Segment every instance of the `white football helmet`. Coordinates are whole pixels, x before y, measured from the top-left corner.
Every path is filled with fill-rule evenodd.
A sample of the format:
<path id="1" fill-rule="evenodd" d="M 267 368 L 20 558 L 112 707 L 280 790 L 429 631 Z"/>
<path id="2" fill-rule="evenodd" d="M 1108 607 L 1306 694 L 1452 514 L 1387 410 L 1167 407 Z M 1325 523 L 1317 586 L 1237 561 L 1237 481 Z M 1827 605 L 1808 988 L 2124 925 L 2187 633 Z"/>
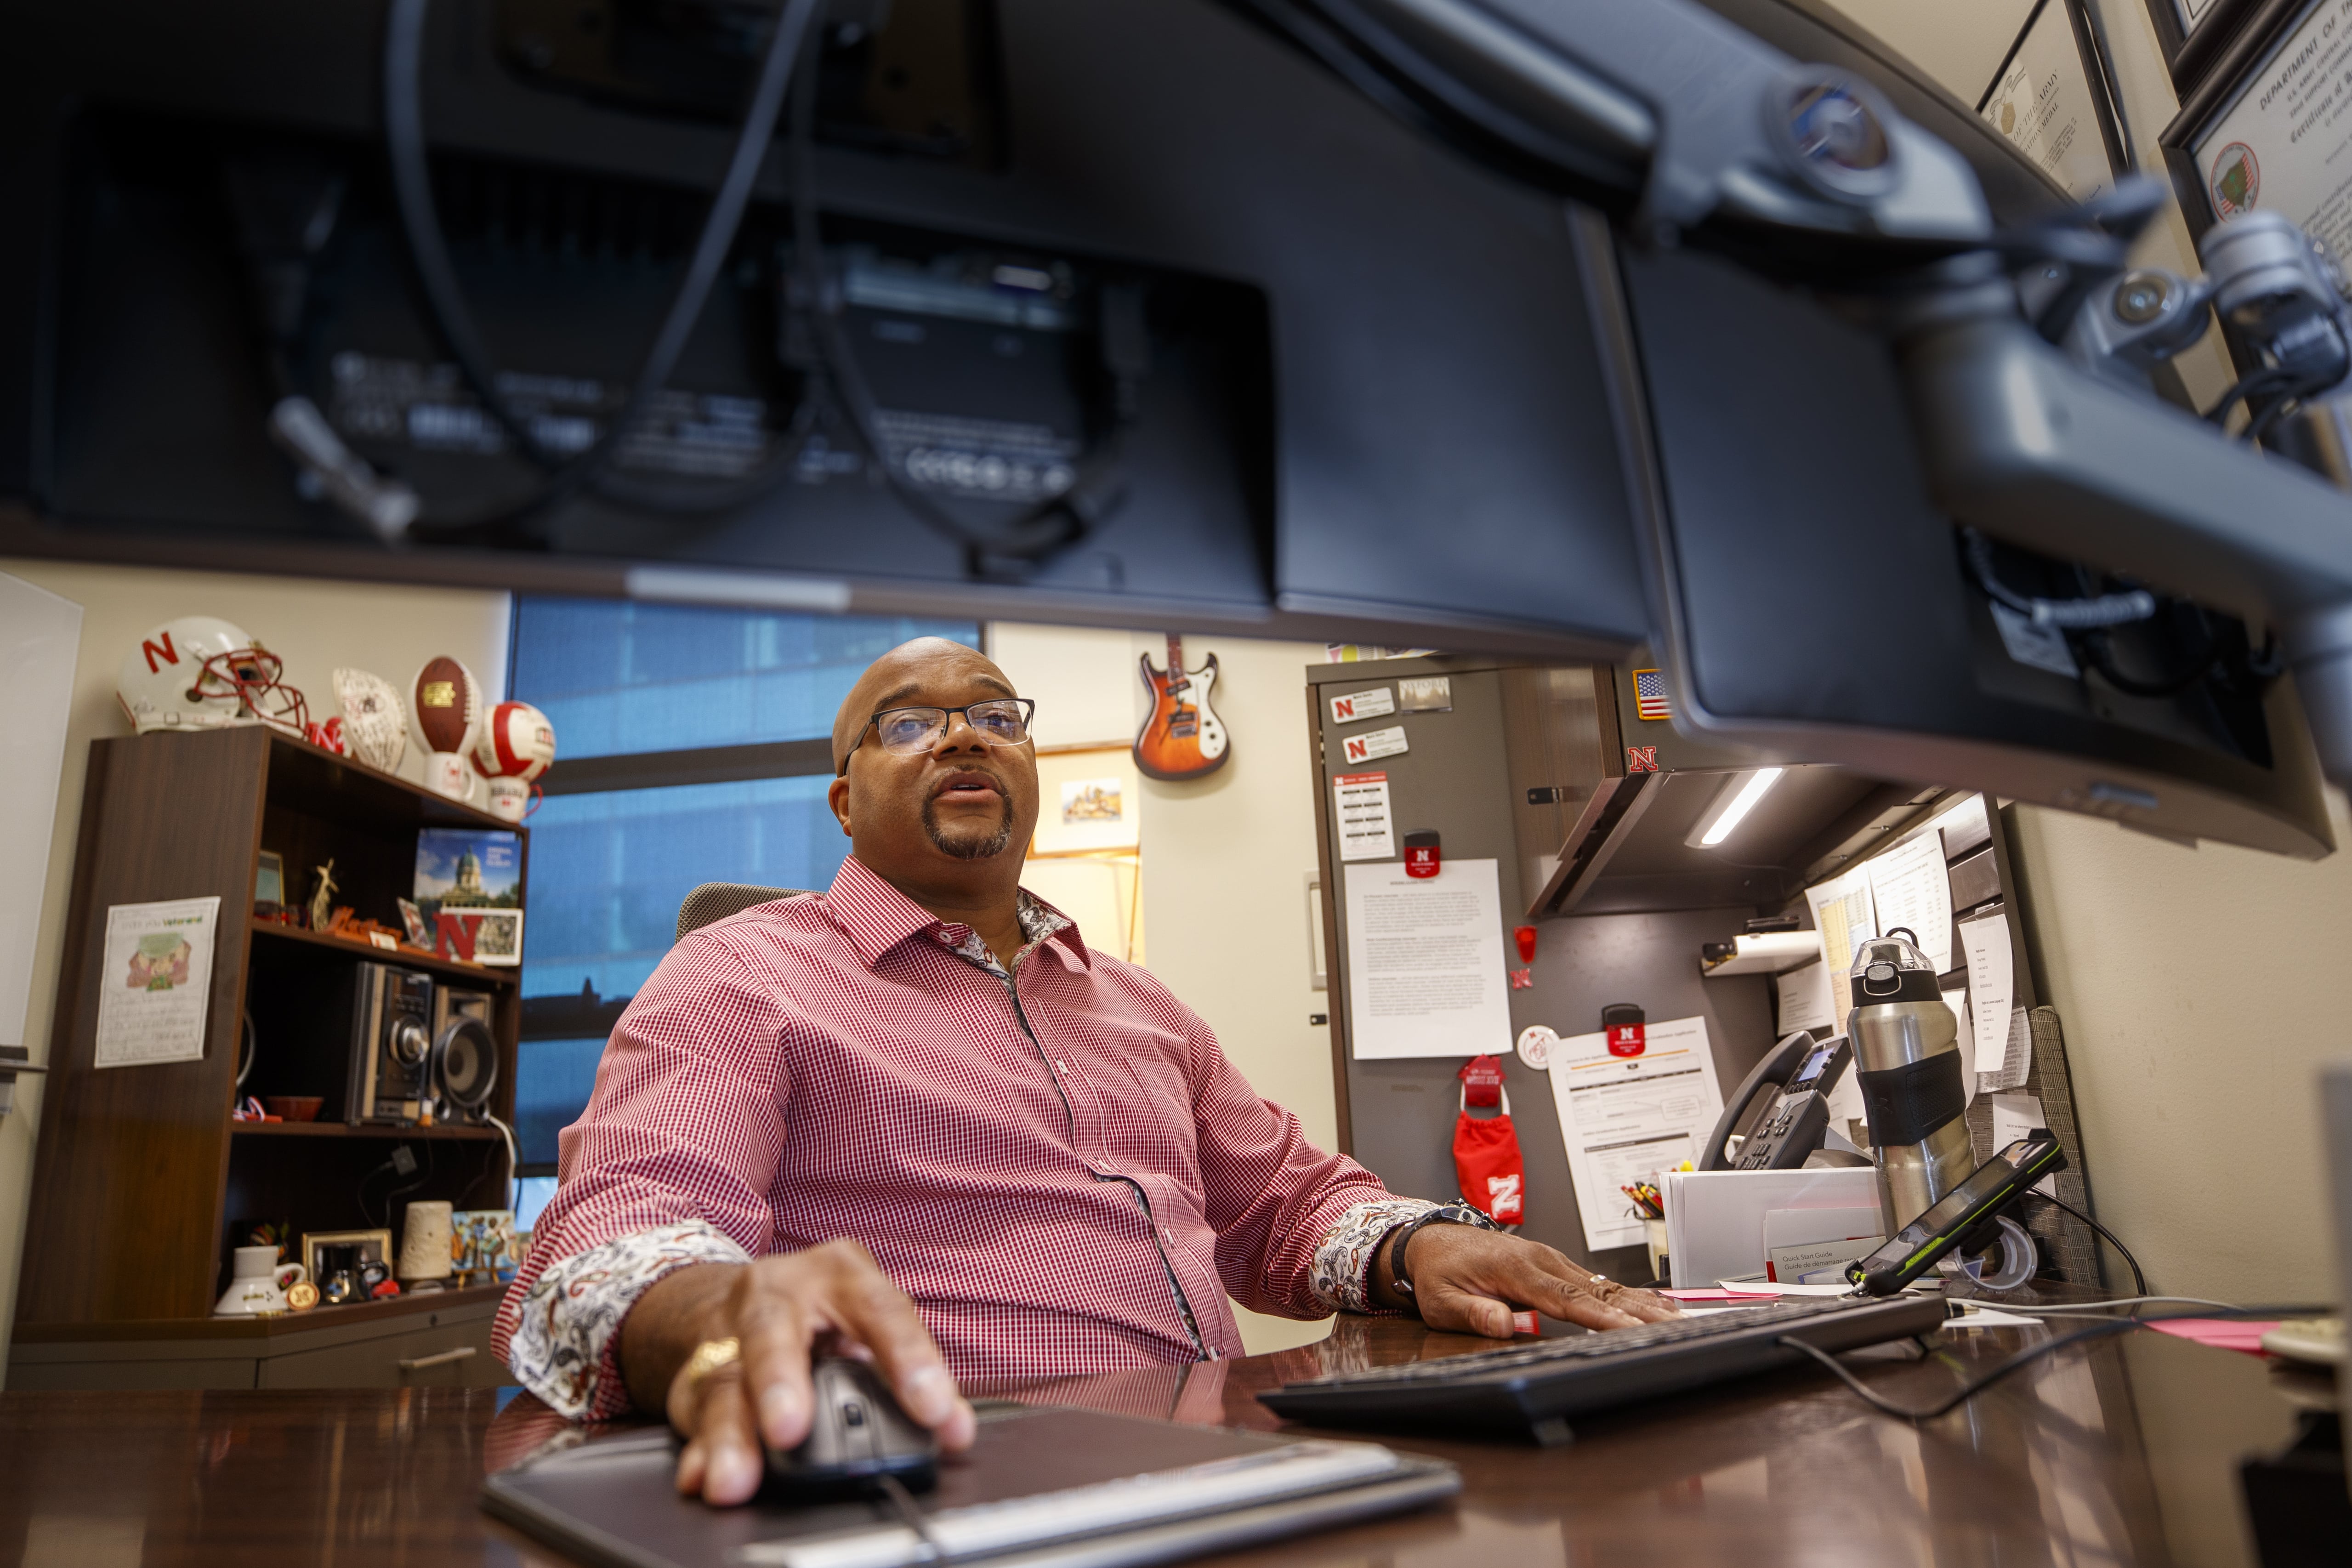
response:
<path id="1" fill-rule="evenodd" d="M 178 617 L 151 631 L 124 658 L 118 679 L 118 700 L 139 734 L 160 730 L 197 730 L 263 722 L 299 738 L 307 728 L 307 706 L 301 692 L 282 680 L 282 661 L 238 626 L 218 617 L 195 616 Z"/>

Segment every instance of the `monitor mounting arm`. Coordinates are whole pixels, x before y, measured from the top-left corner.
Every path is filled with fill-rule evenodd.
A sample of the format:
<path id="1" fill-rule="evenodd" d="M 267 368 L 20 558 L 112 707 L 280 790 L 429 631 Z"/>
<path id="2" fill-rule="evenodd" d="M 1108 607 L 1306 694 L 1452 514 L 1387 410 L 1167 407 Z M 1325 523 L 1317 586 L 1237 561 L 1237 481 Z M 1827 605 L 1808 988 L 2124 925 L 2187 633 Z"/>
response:
<path id="1" fill-rule="evenodd" d="M 2030 321 L 2013 277 L 2025 237 L 2075 251 L 2105 303 L 2129 232 L 2102 234 L 2096 213 L 2022 236 L 1996 234 L 1973 172 L 1948 145 L 1899 116 L 1865 81 L 1790 59 L 1690 0 L 1224 0 L 1297 44 L 1379 104 L 1512 178 L 1601 208 L 1633 242 L 1700 244 L 1776 279 L 1834 289 L 1858 281 L 1906 298 L 1881 318 L 1900 366 L 1932 493 L 1955 521 L 2033 551 L 2078 562 L 2235 615 L 2279 637 L 2327 778 L 2352 787 L 2352 499 L 2320 478 L 2158 400 L 2117 367 L 2177 351 L 2194 332 L 2080 334 L 2062 348 L 2084 291 Z M 2181 299 L 2199 313 L 2241 273 L 2222 267 L 2208 244 L 2210 279 Z"/>

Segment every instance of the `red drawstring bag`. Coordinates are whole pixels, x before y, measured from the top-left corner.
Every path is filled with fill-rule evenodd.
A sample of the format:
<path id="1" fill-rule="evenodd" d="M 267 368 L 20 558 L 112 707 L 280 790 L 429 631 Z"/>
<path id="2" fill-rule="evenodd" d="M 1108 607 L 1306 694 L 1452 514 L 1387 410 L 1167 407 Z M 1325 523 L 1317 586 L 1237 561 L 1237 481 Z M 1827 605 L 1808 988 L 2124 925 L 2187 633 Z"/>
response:
<path id="1" fill-rule="evenodd" d="M 1499 1067 L 1491 1058 L 1476 1058 L 1465 1070 L 1453 1151 L 1463 1198 L 1500 1225 L 1518 1225 L 1524 1221 L 1524 1163 L 1508 1107 L 1507 1089 L 1499 1082 Z M 1501 1102 L 1499 1114 L 1481 1120 L 1468 1116 L 1472 1075 L 1481 1060 L 1494 1066 L 1494 1100 L 1482 1093 L 1481 1103 Z"/>

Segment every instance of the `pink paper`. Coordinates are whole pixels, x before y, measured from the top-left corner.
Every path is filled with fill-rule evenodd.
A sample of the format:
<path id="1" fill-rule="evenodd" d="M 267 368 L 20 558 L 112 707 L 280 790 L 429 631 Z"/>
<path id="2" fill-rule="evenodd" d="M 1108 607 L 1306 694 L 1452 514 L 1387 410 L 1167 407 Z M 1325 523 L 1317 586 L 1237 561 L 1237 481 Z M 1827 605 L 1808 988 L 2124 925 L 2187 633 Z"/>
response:
<path id="1" fill-rule="evenodd" d="M 1687 1301 L 1724 1301 L 1750 1300 L 1750 1296 L 1718 1288 L 1701 1289 L 1671 1289 L 1657 1290 L 1656 1294 Z"/>
<path id="2" fill-rule="evenodd" d="M 2280 1326 L 2278 1320 L 2266 1321 L 2195 1318 L 2179 1318 L 2152 1322 L 2148 1326 L 2163 1333 L 2218 1348 L 2256 1354 L 2265 1354 L 2260 1344 L 2261 1337 Z"/>

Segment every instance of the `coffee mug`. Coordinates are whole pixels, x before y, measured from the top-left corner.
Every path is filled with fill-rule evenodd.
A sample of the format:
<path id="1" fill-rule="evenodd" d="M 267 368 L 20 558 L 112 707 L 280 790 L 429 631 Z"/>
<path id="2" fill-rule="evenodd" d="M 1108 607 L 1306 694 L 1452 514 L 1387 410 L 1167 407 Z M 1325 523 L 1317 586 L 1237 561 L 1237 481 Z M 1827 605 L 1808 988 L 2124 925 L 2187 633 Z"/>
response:
<path id="1" fill-rule="evenodd" d="M 265 1245 L 234 1248 L 230 1286 L 215 1306 L 215 1316 L 235 1316 L 273 1313 L 287 1310 L 286 1289 L 309 1278 L 308 1270 L 301 1263 L 278 1263 L 277 1247 Z"/>

